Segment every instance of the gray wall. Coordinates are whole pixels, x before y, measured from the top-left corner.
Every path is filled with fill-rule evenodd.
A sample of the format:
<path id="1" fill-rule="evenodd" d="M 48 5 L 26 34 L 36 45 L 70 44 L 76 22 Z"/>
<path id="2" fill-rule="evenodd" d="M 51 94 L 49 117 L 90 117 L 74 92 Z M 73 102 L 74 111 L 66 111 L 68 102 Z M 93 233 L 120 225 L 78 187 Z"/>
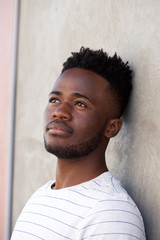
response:
<path id="1" fill-rule="evenodd" d="M 20 13 L 18 67 L 16 119 L 15 154 L 14 171 L 13 214 L 13 225 L 21 210 L 27 200 L 36 189 L 47 181 L 55 177 L 55 173 L 56 159 L 45 151 L 43 145 L 43 112 L 48 99 L 48 95 L 56 78 L 58 77 L 63 63 L 70 54 L 71 51 L 77 51 L 83 45 L 96 49 L 101 47 L 111 55 L 116 51 L 125 61 L 128 60 L 135 71 L 134 80 L 134 89 L 131 100 L 126 113 L 123 118 L 124 122 L 123 129 L 116 138 L 111 141 L 106 155 L 106 159 L 109 169 L 116 177 L 120 179 L 141 210 L 145 223 L 148 240 L 158 240 L 160 235 L 160 192 L 159 190 L 160 178 L 159 172 L 160 168 L 160 150 L 159 146 L 160 128 L 159 120 L 160 116 L 160 109 L 159 104 L 160 100 L 159 89 L 160 85 L 159 81 L 160 73 L 160 33 L 159 29 L 160 23 L 160 0 L 136 0 L 132 1 L 124 0 L 36 0 L 21 0 Z"/>

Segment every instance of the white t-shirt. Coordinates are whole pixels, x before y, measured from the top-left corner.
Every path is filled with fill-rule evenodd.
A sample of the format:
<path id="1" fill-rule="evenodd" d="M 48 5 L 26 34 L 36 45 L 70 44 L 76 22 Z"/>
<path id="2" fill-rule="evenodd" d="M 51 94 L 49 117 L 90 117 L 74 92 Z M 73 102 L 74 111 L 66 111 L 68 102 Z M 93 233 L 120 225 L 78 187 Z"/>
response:
<path id="1" fill-rule="evenodd" d="M 72 240 L 146 240 L 143 222 L 141 215 L 134 202 L 116 179 L 112 176 L 110 172 L 105 172 L 96 178 L 78 185 L 57 190 L 50 189 L 54 181 L 49 182 L 34 193 L 25 206 L 17 221 L 11 239 L 12 240 L 61 240 L 69 239 Z"/>

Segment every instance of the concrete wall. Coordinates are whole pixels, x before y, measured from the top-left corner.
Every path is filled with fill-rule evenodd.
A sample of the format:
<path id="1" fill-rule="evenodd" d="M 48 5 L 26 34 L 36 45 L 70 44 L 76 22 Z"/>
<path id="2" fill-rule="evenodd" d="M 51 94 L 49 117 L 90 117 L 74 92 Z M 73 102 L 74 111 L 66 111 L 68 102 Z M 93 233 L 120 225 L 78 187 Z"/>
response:
<path id="1" fill-rule="evenodd" d="M 160 23 L 160 4 L 159 0 L 136 0 L 132 1 L 122 0 L 66 0 L 21 0 L 20 12 L 19 43 L 18 68 L 18 76 L 16 118 L 15 156 L 14 179 L 13 225 L 26 201 L 35 190 L 47 181 L 55 177 L 55 168 L 56 162 L 55 158 L 47 153 L 43 147 L 43 133 L 42 129 L 43 121 L 43 113 L 47 100 L 48 94 L 52 87 L 53 83 L 58 76 L 60 72 L 62 64 L 70 54 L 71 51 L 76 51 L 83 45 L 96 49 L 103 48 L 111 55 L 116 51 L 125 61 L 128 60 L 135 71 L 134 80 L 134 89 L 128 109 L 124 117 L 124 125 L 122 130 L 116 138 L 111 141 L 108 151 L 106 155 L 107 163 L 112 173 L 121 180 L 139 207 L 144 218 L 148 240 L 158 240 L 160 235 L 160 193 L 159 189 L 160 179 L 159 171 L 160 167 L 159 157 L 160 153 L 159 143 L 160 131 L 159 119 L 160 115 L 160 109 L 159 105 L 160 99 L 159 89 L 160 61 L 160 33 L 159 29 Z"/>

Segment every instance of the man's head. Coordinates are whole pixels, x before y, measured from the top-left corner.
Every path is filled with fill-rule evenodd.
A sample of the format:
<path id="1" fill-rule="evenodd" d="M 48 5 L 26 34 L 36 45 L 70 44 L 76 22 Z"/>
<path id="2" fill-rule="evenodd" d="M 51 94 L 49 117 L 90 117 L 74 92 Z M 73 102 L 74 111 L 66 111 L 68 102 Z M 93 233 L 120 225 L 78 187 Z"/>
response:
<path id="1" fill-rule="evenodd" d="M 56 155 L 59 158 L 73 159 L 82 157 L 88 155 L 93 152 L 98 155 L 104 154 L 107 145 L 110 138 L 114 137 L 119 131 L 122 124 L 119 117 L 128 99 L 131 88 L 131 72 L 128 66 L 122 62 L 122 60 L 115 55 L 113 58 L 106 56 L 108 55 L 101 50 L 97 51 L 92 51 L 88 49 L 81 48 L 80 53 L 73 53 L 73 57 L 69 58 L 64 64 L 64 67 L 61 74 L 55 83 L 49 97 L 49 101 L 45 111 L 44 126 L 44 137 L 46 149 L 51 153 Z M 123 77 L 126 78 L 126 88 L 125 85 L 125 80 L 120 77 L 121 71 Z M 118 82 L 119 78 L 122 84 Z M 106 67 L 107 70 L 105 70 L 104 64 Z"/>

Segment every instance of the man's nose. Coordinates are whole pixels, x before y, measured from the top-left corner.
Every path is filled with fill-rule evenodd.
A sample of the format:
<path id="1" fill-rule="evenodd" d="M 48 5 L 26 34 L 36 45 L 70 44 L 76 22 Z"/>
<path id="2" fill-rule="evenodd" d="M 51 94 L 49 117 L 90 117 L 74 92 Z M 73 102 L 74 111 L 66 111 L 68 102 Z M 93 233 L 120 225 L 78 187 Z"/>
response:
<path id="1" fill-rule="evenodd" d="M 55 119 L 63 121 L 70 121 L 72 119 L 71 110 L 71 106 L 70 108 L 69 104 L 65 103 L 62 103 L 60 106 L 55 109 L 52 113 L 52 117 Z"/>

